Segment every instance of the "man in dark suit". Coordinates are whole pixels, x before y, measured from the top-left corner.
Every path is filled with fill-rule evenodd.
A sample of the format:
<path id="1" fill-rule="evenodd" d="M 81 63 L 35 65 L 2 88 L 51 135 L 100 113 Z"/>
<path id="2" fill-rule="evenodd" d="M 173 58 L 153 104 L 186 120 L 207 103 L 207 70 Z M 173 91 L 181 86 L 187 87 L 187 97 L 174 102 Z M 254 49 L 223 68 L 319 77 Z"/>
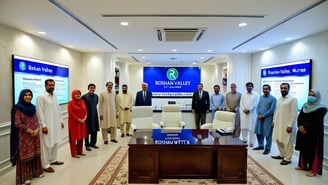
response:
<path id="1" fill-rule="evenodd" d="M 201 83 L 199 83 L 197 87 L 198 90 L 193 93 L 192 102 L 192 113 L 196 115 L 195 116 L 196 129 L 199 129 L 201 124 L 202 125 L 205 124 L 206 120 L 206 113 L 210 112 L 209 111 L 210 106 L 209 95 L 207 91 L 203 90 L 203 84 Z"/>
<path id="2" fill-rule="evenodd" d="M 148 84 L 146 83 L 142 83 L 142 90 L 137 92 L 135 100 L 135 106 L 151 106 L 152 104 L 152 92 L 151 92 L 147 90 L 148 86 Z"/>

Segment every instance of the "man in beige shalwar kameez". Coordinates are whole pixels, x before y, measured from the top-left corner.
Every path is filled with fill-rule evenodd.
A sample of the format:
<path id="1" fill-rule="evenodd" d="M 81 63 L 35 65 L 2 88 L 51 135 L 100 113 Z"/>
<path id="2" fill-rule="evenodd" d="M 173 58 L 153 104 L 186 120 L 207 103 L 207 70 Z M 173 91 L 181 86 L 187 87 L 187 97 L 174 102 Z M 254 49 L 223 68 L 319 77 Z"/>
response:
<path id="1" fill-rule="evenodd" d="M 119 115 L 119 121 L 121 137 L 124 137 L 126 132 L 127 137 L 128 136 L 130 136 L 130 133 L 129 133 L 131 126 L 131 117 L 132 99 L 132 95 L 126 91 L 128 91 L 128 86 L 125 84 L 123 84 L 122 87 L 122 93 L 117 96 L 117 103 Z M 126 131 L 124 131 L 124 125 L 126 125 Z"/>
<path id="2" fill-rule="evenodd" d="M 113 84 L 112 82 L 108 82 L 106 83 L 107 91 L 101 93 L 99 97 L 99 104 L 100 124 L 104 144 L 108 144 L 108 128 L 110 131 L 111 142 L 117 143 L 116 136 L 116 131 L 117 127 L 116 122 L 117 116 L 116 95 L 115 91 L 111 90 L 113 89 Z"/>

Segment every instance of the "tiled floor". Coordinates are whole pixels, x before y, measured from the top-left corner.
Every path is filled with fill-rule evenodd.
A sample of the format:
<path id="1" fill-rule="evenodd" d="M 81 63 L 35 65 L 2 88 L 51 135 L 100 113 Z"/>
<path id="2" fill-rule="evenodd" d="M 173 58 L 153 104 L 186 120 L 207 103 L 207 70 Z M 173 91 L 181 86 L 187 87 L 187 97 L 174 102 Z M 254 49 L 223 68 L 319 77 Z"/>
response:
<path id="1" fill-rule="evenodd" d="M 45 177 L 31 180 L 33 185 L 83 185 L 88 184 L 112 154 L 118 147 L 120 145 L 125 145 L 129 142 L 129 137 L 122 138 L 118 136 L 117 138 L 119 142 L 115 144 L 110 142 L 108 145 L 104 145 L 101 138 L 100 133 L 98 133 L 98 143 L 99 149 L 94 149 L 91 151 L 85 151 L 86 155 L 78 159 L 70 157 L 69 146 L 67 143 L 61 146 L 58 152 L 58 160 L 66 162 L 61 166 L 53 166 L 55 170 L 55 173 L 45 173 Z M 305 171 L 298 171 L 294 169 L 297 164 L 298 159 L 296 155 L 293 158 L 293 163 L 286 166 L 280 166 L 280 160 L 271 159 L 270 155 L 278 155 L 277 149 L 275 144 L 273 144 L 271 154 L 267 155 L 262 154 L 263 151 L 255 151 L 249 148 L 248 153 L 270 172 L 286 185 L 319 185 L 328 184 L 328 171 L 325 170 L 323 176 L 311 177 L 305 176 Z M 15 167 L 9 171 L 0 177 L 0 185 L 15 185 Z"/>

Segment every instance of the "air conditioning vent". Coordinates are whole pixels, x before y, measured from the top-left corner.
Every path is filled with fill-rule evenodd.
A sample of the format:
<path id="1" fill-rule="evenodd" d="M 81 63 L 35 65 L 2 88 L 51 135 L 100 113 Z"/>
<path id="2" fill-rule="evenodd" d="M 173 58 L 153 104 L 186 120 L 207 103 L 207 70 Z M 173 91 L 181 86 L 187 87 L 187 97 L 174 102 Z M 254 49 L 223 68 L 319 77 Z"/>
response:
<path id="1" fill-rule="evenodd" d="M 185 42 L 198 41 L 203 37 L 206 30 L 205 28 L 158 28 L 156 29 L 156 33 L 158 40 L 158 41 L 171 42 Z"/>

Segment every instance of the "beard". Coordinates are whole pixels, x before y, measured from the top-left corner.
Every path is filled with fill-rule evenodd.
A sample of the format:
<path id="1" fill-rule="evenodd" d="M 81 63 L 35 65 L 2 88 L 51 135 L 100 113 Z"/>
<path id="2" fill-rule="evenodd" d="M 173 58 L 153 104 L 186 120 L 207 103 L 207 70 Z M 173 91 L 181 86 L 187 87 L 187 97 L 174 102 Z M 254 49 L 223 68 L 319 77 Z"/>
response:
<path id="1" fill-rule="evenodd" d="M 281 94 L 284 98 L 288 93 L 288 91 L 281 91 Z"/>
<path id="2" fill-rule="evenodd" d="M 123 90 L 123 94 L 126 94 L 127 92 L 127 90 Z"/>
<path id="3" fill-rule="evenodd" d="M 46 91 L 49 93 L 53 93 L 54 92 L 54 88 L 50 88 Z"/>

